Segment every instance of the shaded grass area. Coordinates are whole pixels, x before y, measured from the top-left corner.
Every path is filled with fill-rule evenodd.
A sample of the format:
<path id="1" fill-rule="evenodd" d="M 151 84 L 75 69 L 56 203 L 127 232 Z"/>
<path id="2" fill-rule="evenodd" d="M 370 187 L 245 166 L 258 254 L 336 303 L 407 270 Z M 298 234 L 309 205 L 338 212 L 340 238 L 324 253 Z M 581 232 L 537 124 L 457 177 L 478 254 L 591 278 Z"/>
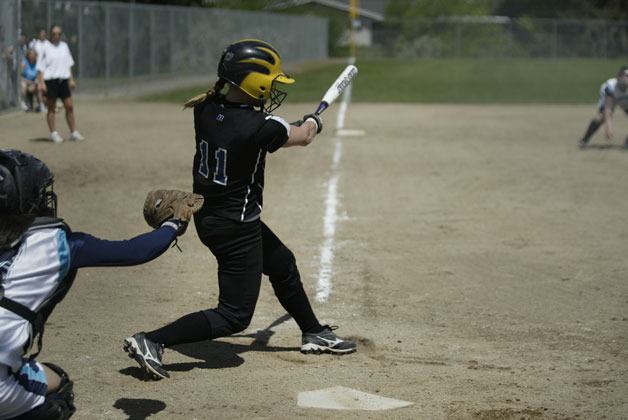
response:
<path id="1" fill-rule="evenodd" d="M 600 83 L 613 76 L 621 65 L 626 64 L 627 60 L 574 59 L 514 59 L 510 60 L 430 59 L 415 60 L 368 60 L 356 62 L 360 72 L 354 81 L 353 100 L 360 102 L 455 103 L 531 103 L 560 104 L 591 103 L 596 102 Z M 341 64 L 331 64 L 304 70 L 292 74 L 298 80 L 294 85 L 286 87 L 289 102 L 317 102 L 345 65 Z M 181 89 L 143 97 L 142 100 L 180 103 L 208 88 L 200 87 Z"/>

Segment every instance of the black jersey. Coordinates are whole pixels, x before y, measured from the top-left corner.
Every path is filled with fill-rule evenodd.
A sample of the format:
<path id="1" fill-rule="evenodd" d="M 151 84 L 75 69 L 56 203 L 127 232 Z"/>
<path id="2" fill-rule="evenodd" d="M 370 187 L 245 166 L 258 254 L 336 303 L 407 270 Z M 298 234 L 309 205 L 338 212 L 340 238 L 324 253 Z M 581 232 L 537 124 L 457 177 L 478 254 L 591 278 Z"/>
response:
<path id="1" fill-rule="evenodd" d="M 205 209 L 218 216 L 243 222 L 259 219 L 262 208 L 264 180 L 265 158 L 267 152 L 272 153 L 284 145 L 288 138 L 290 127 L 286 121 L 279 117 L 256 110 L 250 105 L 230 103 L 222 96 L 209 99 L 194 107 L 194 118 L 196 145 L 193 169 L 194 185 L 194 192 L 205 196 Z"/>

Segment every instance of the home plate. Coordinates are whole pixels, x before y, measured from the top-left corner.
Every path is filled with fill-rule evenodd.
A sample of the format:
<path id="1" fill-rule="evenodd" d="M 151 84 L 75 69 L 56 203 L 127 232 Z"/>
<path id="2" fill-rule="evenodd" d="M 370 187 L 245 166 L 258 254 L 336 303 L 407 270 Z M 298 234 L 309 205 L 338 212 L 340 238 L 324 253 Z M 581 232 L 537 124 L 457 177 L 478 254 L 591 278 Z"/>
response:
<path id="1" fill-rule="evenodd" d="M 337 131 L 337 135 L 342 136 L 362 136 L 366 135 L 364 130 L 356 129 L 338 129 Z"/>
<path id="2" fill-rule="evenodd" d="M 300 392 L 298 395 L 298 406 L 306 408 L 316 408 L 342 410 L 365 410 L 372 411 L 394 409 L 408 406 L 414 403 L 366 393 L 353 389 L 340 386 L 335 387 L 312 391 Z"/>

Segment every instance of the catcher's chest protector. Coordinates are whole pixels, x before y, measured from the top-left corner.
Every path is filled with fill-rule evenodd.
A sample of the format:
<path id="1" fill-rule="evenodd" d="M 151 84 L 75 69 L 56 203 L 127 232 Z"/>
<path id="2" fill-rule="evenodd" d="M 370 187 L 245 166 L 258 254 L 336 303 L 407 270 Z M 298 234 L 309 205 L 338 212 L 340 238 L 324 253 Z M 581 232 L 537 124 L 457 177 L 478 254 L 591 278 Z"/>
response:
<path id="1" fill-rule="evenodd" d="M 31 357 L 35 358 L 41 349 L 45 323 L 57 304 L 64 298 L 73 283 L 77 269 L 70 270 L 69 247 L 67 237 L 72 230 L 60 219 L 46 218 L 38 218 L 26 232 L 21 242 L 14 248 L 0 254 L 0 306 L 30 322 L 29 338 L 23 348 L 23 354 L 28 354 L 37 337 L 38 341 L 38 350 Z M 9 297 L 15 295 L 32 297 L 27 301 L 18 302 Z M 5 321 L 0 310 L 0 320 L 8 326 L 12 320 Z M 0 338 L 4 339 L 4 330 L 0 327 Z M 20 281 L 12 281 L 12 278 L 20 278 Z"/>

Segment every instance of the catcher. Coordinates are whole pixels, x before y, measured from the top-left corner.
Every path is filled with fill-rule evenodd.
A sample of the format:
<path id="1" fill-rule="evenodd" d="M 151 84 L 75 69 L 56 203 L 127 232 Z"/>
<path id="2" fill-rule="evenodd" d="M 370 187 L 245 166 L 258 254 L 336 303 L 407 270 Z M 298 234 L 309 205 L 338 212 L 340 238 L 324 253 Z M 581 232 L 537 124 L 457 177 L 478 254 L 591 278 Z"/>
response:
<path id="1" fill-rule="evenodd" d="M 73 232 L 63 220 L 56 218 L 57 198 L 53 189 L 53 175 L 46 165 L 34 156 L 15 150 L 0 150 L 0 419 L 68 419 L 75 412 L 73 384 L 66 372 L 56 365 L 39 362 L 36 358 L 42 346 L 42 339 L 47 318 L 69 290 L 79 268 L 101 266 L 127 266 L 145 263 L 161 255 L 178 236 L 183 234 L 192 215 L 202 204 L 202 197 L 175 191 L 157 191 L 149 194 L 144 210 L 155 230 L 126 241 L 105 241 L 85 233 Z"/>

